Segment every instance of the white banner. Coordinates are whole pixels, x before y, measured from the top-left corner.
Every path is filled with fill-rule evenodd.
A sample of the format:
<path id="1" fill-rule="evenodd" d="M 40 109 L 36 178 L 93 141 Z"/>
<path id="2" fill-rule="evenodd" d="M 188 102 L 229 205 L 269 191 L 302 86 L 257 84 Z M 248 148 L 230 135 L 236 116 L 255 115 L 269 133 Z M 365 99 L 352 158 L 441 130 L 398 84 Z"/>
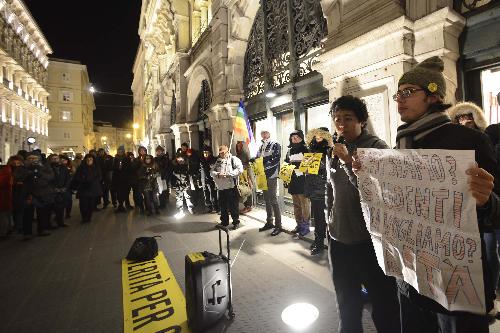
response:
<path id="1" fill-rule="evenodd" d="M 367 227 L 371 235 L 379 264 L 386 274 L 402 279 L 413 286 L 420 294 L 435 300 L 448 310 L 481 313 L 485 312 L 484 290 L 481 257 L 481 246 L 476 213 L 476 203 L 469 190 L 468 177 L 465 172 L 469 167 L 474 166 L 474 151 L 422 150 L 359 149 L 358 153 L 362 166 L 358 174 L 358 183 L 363 211 Z"/>

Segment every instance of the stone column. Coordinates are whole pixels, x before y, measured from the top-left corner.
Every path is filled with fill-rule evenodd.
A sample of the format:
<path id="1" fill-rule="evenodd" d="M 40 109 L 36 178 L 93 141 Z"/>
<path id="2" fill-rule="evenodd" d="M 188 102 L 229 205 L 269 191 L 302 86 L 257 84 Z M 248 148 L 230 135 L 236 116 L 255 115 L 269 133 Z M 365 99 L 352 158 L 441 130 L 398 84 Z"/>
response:
<path id="1" fill-rule="evenodd" d="M 192 15 L 192 45 L 194 45 L 199 38 L 201 33 L 200 31 L 201 27 L 201 15 L 200 11 L 196 10 L 193 10 Z"/>

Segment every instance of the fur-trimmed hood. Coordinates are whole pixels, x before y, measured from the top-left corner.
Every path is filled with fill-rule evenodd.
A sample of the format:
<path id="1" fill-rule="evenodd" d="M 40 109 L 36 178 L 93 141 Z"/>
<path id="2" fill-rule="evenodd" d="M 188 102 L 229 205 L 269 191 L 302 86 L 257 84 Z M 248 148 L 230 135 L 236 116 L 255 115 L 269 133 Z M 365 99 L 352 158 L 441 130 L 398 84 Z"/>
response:
<path id="1" fill-rule="evenodd" d="M 452 123 L 458 124 L 456 117 L 460 115 L 472 113 L 474 121 L 479 130 L 484 131 L 489 124 L 485 118 L 483 110 L 475 104 L 470 102 L 460 102 L 455 105 L 451 107 L 447 110 L 449 116 L 450 116 Z"/>
<path id="2" fill-rule="evenodd" d="M 328 146 L 332 147 L 333 146 L 333 142 L 332 135 L 326 130 L 322 128 L 317 128 L 311 130 L 307 132 L 306 138 L 306 142 L 308 146 L 311 144 L 312 140 L 316 137 L 321 137 L 328 142 Z"/>

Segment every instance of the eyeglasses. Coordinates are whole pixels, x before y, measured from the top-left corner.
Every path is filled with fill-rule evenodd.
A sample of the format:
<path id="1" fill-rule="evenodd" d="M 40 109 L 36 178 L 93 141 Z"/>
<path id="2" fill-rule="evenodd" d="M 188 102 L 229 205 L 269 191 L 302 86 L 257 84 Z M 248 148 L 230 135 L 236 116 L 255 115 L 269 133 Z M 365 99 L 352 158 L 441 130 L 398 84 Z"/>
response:
<path id="1" fill-rule="evenodd" d="M 470 120 L 474 120 L 473 115 L 472 113 L 467 113 L 469 114 L 462 114 L 455 117 L 455 118 L 457 121 Z"/>
<path id="2" fill-rule="evenodd" d="M 394 101 L 397 101 L 399 97 L 400 98 L 407 98 L 415 92 L 420 91 L 424 91 L 424 89 L 408 88 L 405 89 L 397 91 L 392 97 Z"/>

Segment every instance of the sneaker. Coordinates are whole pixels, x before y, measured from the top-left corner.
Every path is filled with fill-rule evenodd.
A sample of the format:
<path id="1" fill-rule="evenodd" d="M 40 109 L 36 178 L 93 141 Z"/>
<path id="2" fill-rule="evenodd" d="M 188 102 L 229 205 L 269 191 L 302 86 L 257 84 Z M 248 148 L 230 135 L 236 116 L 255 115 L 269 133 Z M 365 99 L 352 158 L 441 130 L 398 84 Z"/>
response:
<path id="1" fill-rule="evenodd" d="M 311 250 L 311 256 L 314 256 L 319 254 L 323 252 L 324 250 L 324 246 L 325 245 L 321 244 L 314 243 L 314 245 Z"/>
<path id="2" fill-rule="evenodd" d="M 299 228 L 298 235 L 301 237 L 303 237 L 310 233 L 310 231 L 309 224 L 303 223 Z"/>
<path id="3" fill-rule="evenodd" d="M 239 228 L 240 224 L 241 223 L 235 223 L 237 224 L 233 224 L 232 229 L 233 230 L 237 230 Z"/>
<path id="4" fill-rule="evenodd" d="M 115 211 L 115 213 L 119 213 L 124 212 L 126 211 L 124 207 L 122 206 L 118 206 L 118 207 Z"/>
<path id="5" fill-rule="evenodd" d="M 275 236 L 279 235 L 282 231 L 283 230 L 279 227 L 275 227 L 272 232 L 271 235 L 271 236 Z"/>
<path id="6" fill-rule="evenodd" d="M 259 232 L 261 232 L 269 230 L 274 228 L 274 225 L 271 223 L 266 223 L 263 227 L 259 228 Z"/>

